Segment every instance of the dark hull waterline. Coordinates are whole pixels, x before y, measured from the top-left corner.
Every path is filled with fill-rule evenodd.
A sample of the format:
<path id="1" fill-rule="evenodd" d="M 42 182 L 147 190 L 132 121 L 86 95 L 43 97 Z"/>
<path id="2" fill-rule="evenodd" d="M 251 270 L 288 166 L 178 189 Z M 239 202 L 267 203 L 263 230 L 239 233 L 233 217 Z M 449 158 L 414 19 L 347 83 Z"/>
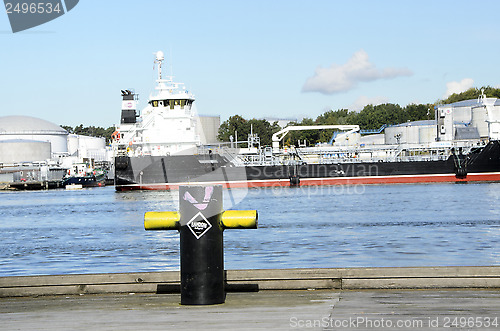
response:
<path id="1" fill-rule="evenodd" d="M 355 162 L 320 164 L 236 166 L 220 155 L 148 156 L 137 157 L 119 156 L 115 158 L 115 182 L 116 190 L 132 190 L 136 189 L 155 190 L 177 189 L 179 185 L 192 184 L 220 184 L 227 188 L 246 187 L 259 187 L 288 186 L 296 184 L 301 186 L 410 183 L 500 181 L 500 143 L 494 140 L 484 147 L 466 155 L 453 155 L 445 160 L 378 162 Z"/>

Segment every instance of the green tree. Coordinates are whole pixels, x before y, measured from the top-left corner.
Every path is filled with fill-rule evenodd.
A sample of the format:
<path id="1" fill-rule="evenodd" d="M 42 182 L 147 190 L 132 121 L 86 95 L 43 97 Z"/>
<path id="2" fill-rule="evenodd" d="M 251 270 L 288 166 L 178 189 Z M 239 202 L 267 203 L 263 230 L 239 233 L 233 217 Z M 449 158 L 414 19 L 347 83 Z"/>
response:
<path id="1" fill-rule="evenodd" d="M 69 133 L 73 133 L 73 128 L 70 126 L 60 125 L 61 127 Z"/>
<path id="2" fill-rule="evenodd" d="M 251 129 L 251 131 L 259 136 L 262 147 L 263 146 L 272 145 L 272 135 L 280 130 L 279 126 L 276 121 L 272 124 L 266 120 L 262 119 L 259 120 L 255 119 L 250 119 L 247 123 Z"/>
<path id="3" fill-rule="evenodd" d="M 330 110 L 318 116 L 314 122 L 318 125 L 348 125 L 357 124 L 357 117 L 358 113 L 345 109 L 341 109 L 336 111 Z M 334 130 L 321 130 L 319 140 L 321 142 L 329 142 L 333 136 Z"/>
<path id="4" fill-rule="evenodd" d="M 411 120 L 407 112 L 400 106 L 396 104 L 387 103 L 387 104 L 376 105 L 376 106 L 370 104 L 366 106 L 358 113 L 356 117 L 352 117 L 351 120 L 356 120 L 357 123 L 352 123 L 360 125 L 360 129 L 371 130 L 375 130 L 381 127 L 386 124 L 388 125 L 397 124 Z"/>
<path id="5" fill-rule="evenodd" d="M 474 99 L 478 98 L 481 94 L 481 90 L 484 89 L 484 92 L 487 98 L 488 97 L 500 98 L 500 88 L 494 88 L 490 86 L 484 86 L 480 88 L 475 88 L 473 87 L 463 92 L 459 93 L 455 93 L 451 95 L 447 98 L 443 100 L 440 100 L 436 103 L 441 104 L 449 104 L 461 101 L 467 100 Z"/>
<path id="6" fill-rule="evenodd" d="M 321 140 L 320 139 L 321 131 L 319 130 L 306 130 L 302 131 L 290 131 L 284 139 L 285 141 L 285 145 L 292 145 L 297 146 L 304 143 L 304 140 L 307 145 L 314 145 Z M 316 121 L 312 119 L 308 118 L 304 118 L 301 122 L 297 123 L 290 123 L 290 125 L 297 126 L 304 126 L 317 125 Z"/>
<path id="7" fill-rule="evenodd" d="M 74 130 L 73 128 L 73 133 L 78 134 L 83 134 L 84 130 L 83 124 L 78 125 L 80 126 L 75 126 Z"/>
<path id="8" fill-rule="evenodd" d="M 246 141 L 251 131 L 259 136 L 260 140 L 262 146 L 271 145 L 272 141 L 272 135 L 281 129 L 276 121 L 272 124 L 263 119 L 255 119 L 247 120 L 239 115 L 234 115 L 220 125 L 218 132 L 218 138 L 220 141 L 229 142 L 232 135 L 234 141 L 237 134 L 238 141 Z M 247 147 L 243 144 L 238 146 Z"/>
<path id="9" fill-rule="evenodd" d="M 234 115 L 220 125 L 218 132 L 218 138 L 220 141 L 229 142 L 231 136 L 236 140 L 236 134 L 239 141 L 246 140 L 250 130 L 246 120 L 239 115 Z"/>
<path id="10" fill-rule="evenodd" d="M 430 104 L 410 104 L 405 107 L 404 110 L 407 114 L 408 118 L 408 120 L 413 121 L 430 119 L 434 119 L 434 105 Z"/>
<path id="11" fill-rule="evenodd" d="M 114 127 L 108 127 L 108 128 L 89 126 L 90 127 L 85 127 L 81 124 L 77 126 L 76 125 L 73 129 L 71 126 L 61 125 L 61 127 L 65 129 L 69 133 L 88 136 L 97 137 L 102 137 L 106 139 L 106 143 L 110 144 L 111 140 L 111 136 L 115 129 Z"/>

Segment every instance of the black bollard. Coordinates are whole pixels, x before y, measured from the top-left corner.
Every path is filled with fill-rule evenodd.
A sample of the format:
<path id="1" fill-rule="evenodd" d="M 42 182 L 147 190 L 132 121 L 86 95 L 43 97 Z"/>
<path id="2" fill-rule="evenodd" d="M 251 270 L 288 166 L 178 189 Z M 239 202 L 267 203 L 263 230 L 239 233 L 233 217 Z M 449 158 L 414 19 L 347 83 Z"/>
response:
<path id="1" fill-rule="evenodd" d="M 224 281 L 223 236 L 223 230 L 220 218 L 222 211 L 222 186 L 194 186 L 188 187 L 184 186 L 179 188 L 180 210 L 182 217 L 180 225 L 181 305 L 204 305 L 225 303 Z"/>
<path id="2" fill-rule="evenodd" d="M 225 302 L 225 290 L 223 244 L 223 229 L 228 228 L 242 229 L 251 228 L 257 228 L 257 214 L 256 210 L 244 211 L 223 211 L 222 185 L 214 186 L 179 186 L 179 200 L 180 212 L 146 212 L 145 217 L 145 230 L 168 230 L 177 229 L 180 233 L 181 296 L 181 305 L 201 305 L 220 304 Z"/>

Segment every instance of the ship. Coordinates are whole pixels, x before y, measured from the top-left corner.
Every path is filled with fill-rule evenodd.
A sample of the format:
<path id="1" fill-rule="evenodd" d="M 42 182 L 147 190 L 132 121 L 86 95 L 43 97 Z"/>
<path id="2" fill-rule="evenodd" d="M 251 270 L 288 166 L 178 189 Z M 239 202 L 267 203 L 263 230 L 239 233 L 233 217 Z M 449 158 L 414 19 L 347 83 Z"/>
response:
<path id="1" fill-rule="evenodd" d="M 105 170 L 95 167 L 94 160 L 92 159 L 84 158 L 82 162 L 73 164 L 71 169 L 68 169 L 67 173 L 64 177 L 62 182 L 62 186 L 68 189 L 74 188 L 75 185 L 80 188 L 87 187 L 98 187 L 105 186 L 105 183 L 107 174 Z"/>
<path id="2" fill-rule="evenodd" d="M 220 184 L 227 188 L 256 187 L 406 183 L 465 182 L 500 181 L 500 99 L 486 97 L 483 92 L 478 98 L 434 107 L 435 119 L 382 126 L 379 130 L 367 131 L 356 125 L 288 126 L 273 134 L 271 146 L 261 146 L 259 137 L 251 131 L 246 141 L 213 142 L 217 129 L 216 121 L 203 121 L 197 113 L 194 95 L 181 83 L 174 82 L 173 76 L 162 76 L 163 52 L 156 52 L 154 62 L 158 69 L 155 91 L 149 98 L 147 106 L 139 112 L 137 108 L 138 98 L 133 89 L 121 90 L 122 102 L 121 120 L 113 136 L 115 187 L 116 191 L 135 190 L 167 190 L 190 184 Z M 284 145 L 284 138 L 289 132 L 298 130 L 334 130 L 330 142 L 311 146 L 299 142 L 294 146 Z"/>

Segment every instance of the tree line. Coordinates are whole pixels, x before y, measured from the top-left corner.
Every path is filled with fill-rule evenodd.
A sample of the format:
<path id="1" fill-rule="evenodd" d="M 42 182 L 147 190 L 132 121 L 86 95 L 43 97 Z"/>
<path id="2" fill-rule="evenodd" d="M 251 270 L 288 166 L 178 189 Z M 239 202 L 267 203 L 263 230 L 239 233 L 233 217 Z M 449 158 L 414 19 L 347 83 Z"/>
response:
<path id="1" fill-rule="evenodd" d="M 359 125 L 361 130 L 378 130 L 384 125 L 393 125 L 410 121 L 427 120 L 433 120 L 435 115 L 434 110 L 435 105 L 442 104 L 448 104 L 460 101 L 478 98 L 483 88 L 486 96 L 500 98 L 500 89 L 488 86 L 480 88 L 471 88 L 464 92 L 452 95 L 443 100 L 439 100 L 433 104 L 412 104 L 402 107 L 397 104 L 388 103 L 379 105 L 367 105 L 359 112 L 343 109 L 326 111 L 315 119 L 305 118 L 298 122 L 292 122 L 287 125 Z M 271 123 L 263 119 L 255 119 L 247 120 L 239 115 L 234 115 L 222 123 L 218 132 L 218 140 L 229 143 L 231 137 L 237 133 L 239 141 L 246 140 L 252 126 L 254 133 L 260 137 L 261 145 L 272 145 L 272 135 L 281 129 L 277 122 Z M 320 142 L 328 142 L 333 134 L 333 130 L 309 130 L 305 131 L 290 131 L 285 138 L 285 145 L 296 145 L 299 140 L 304 140 L 313 145 Z"/>
<path id="2" fill-rule="evenodd" d="M 106 139 L 106 143 L 109 144 L 111 141 L 111 136 L 115 130 L 115 127 L 109 127 L 107 128 L 91 126 L 85 127 L 81 124 L 74 127 L 63 125 L 60 126 L 69 133 L 87 136 L 98 137 L 103 137 Z"/>
<path id="3" fill-rule="evenodd" d="M 496 88 L 489 86 L 484 86 L 480 88 L 475 88 L 473 87 L 463 92 L 457 94 L 453 94 L 444 100 L 438 101 L 438 104 L 448 104 L 460 101 L 474 99 L 478 98 L 481 94 L 481 90 L 484 90 L 484 94 L 488 97 L 495 98 L 500 98 L 500 88 Z"/>
<path id="4" fill-rule="evenodd" d="M 346 109 L 342 109 L 334 111 L 330 110 L 320 115 L 315 119 L 309 118 L 305 118 L 298 122 L 293 122 L 287 124 L 289 125 L 359 125 L 362 130 L 375 130 L 385 125 L 398 124 L 403 122 L 434 118 L 434 111 L 432 105 L 409 105 L 405 107 L 400 107 L 399 105 L 388 103 L 374 106 L 372 105 L 366 105 L 360 112 L 350 111 Z M 230 136 L 234 136 L 237 134 L 239 141 L 247 140 L 248 135 L 253 127 L 253 132 L 260 137 L 261 145 L 271 145 L 272 141 L 272 135 L 281 129 L 277 122 L 271 123 L 264 119 L 259 120 L 255 119 L 247 120 L 239 115 L 234 115 L 221 124 L 218 133 L 218 140 L 225 142 L 230 141 Z M 305 131 L 290 131 L 285 138 L 285 144 L 290 145 L 297 145 L 298 140 L 302 141 L 306 140 L 308 144 L 315 144 L 319 142 L 328 142 L 331 138 L 333 134 L 333 130 L 309 130 Z M 432 107 L 432 111 L 428 110 Z"/>

